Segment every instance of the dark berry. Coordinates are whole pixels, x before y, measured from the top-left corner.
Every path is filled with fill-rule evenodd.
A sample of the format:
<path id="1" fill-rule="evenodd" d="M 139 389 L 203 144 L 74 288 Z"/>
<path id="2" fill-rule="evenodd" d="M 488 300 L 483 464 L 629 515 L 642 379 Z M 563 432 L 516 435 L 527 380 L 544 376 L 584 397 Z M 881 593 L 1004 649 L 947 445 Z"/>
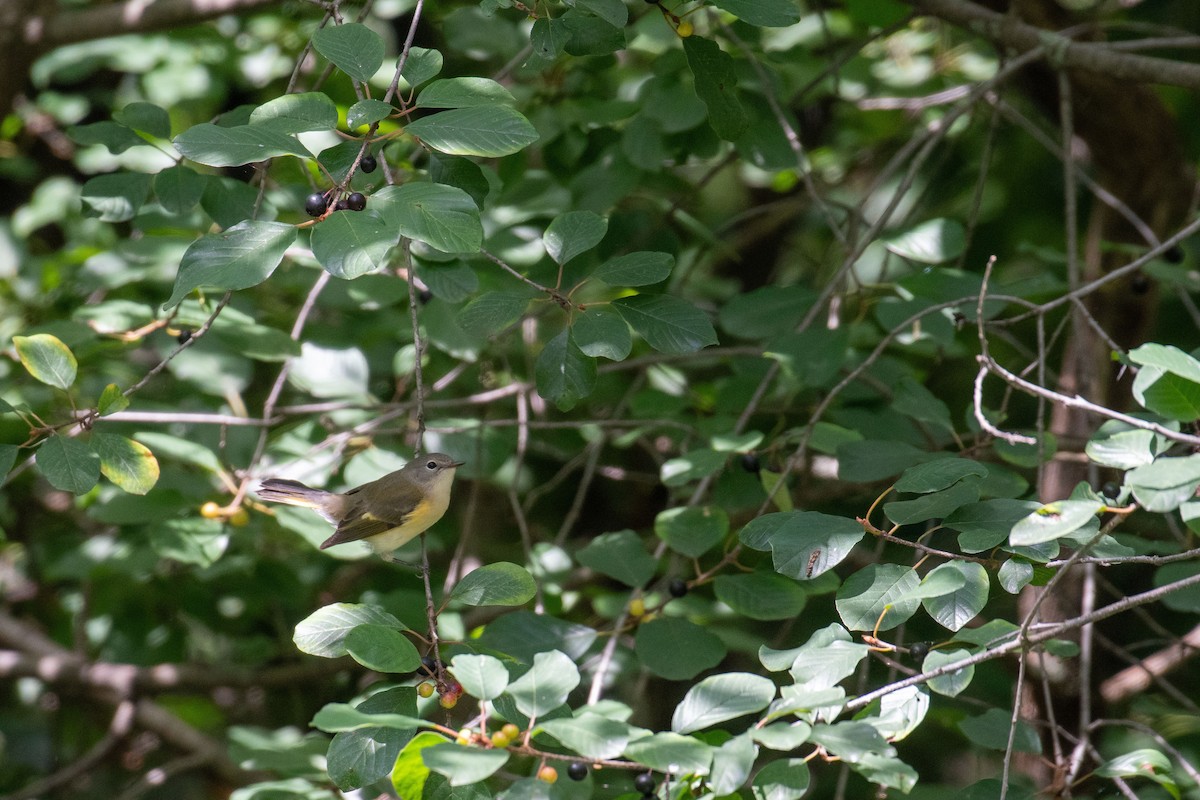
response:
<path id="1" fill-rule="evenodd" d="M 1131 289 L 1134 294 L 1141 295 L 1147 293 L 1150 288 L 1150 279 L 1142 273 L 1139 273 L 1134 275 L 1131 281 Z"/>
<path id="2" fill-rule="evenodd" d="M 365 173 L 371 173 L 375 171 L 378 165 L 376 157 L 370 154 L 366 154 L 360 161 L 360 169 Z"/>
<path id="3" fill-rule="evenodd" d="M 909 646 L 910 654 L 915 662 L 922 662 L 929 653 L 931 646 L 929 642 L 916 642 Z"/>
<path id="4" fill-rule="evenodd" d="M 181 329 L 176 338 L 179 345 L 183 345 L 190 341 L 193 335 L 192 331 L 188 329 Z"/>
<path id="5" fill-rule="evenodd" d="M 353 211 L 361 211 L 366 207 L 367 201 L 365 195 L 359 192 L 353 192 L 346 199 L 346 207 Z"/>
<path id="6" fill-rule="evenodd" d="M 1101 489 L 1101 493 L 1106 499 L 1115 500 L 1119 497 L 1120 491 L 1120 487 L 1117 483 L 1110 481 L 1104 483 Z"/>
<path id="7" fill-rule="evenodd" d="M 1172 264 L 1178 264 L 1184 262 L 1185 254 L 1181 246 L 1175 245 L 1163 253 L 1163 259 Z"/>
<path id="8" fill-rule="evenodd" d="M 314 217 L 318 217 L 325 213 L 328 207 L 326 195 L 322 193 L 312 193 L 306 198 L 305 205 L 305 210 L 308 215 Z"/>
<path id="9" fill-rule="evenodd" d="M 587 764 L 580 762 L 572 762 L 567 769 L 567 774 L 572 780 L 581 781 L 585 779 L 589 772 L 589 768 Z"/>
<path id="10" fill-rule="evenodd" d="M 434 298 L 432 293 L 428 288 L 422 289 L 417 293 L 418 302 L 423 305 L 427 304 Z"/>
<path id="11" fill-rule="evenodd" d="M 741 466 L 748 472 L 757 474 L 761 468 L 759 457 L 754 453 L 746 453 L 741 456 Z"/>
<path id="12" fill-rule="evenodd" d="M 348 208 L 347 203 L 345 199 L 339 199 L 334 206 L 334 210 L 339 211 L 345 210 Z"/>
<path id="13" fill-rule="evenodd" d="M 652 795 L 655 789 L 655 781 L 652 773 L 641 773 L 634 778 L 634 788 L 643 795 Z"/>
<path id="14" fill-rule="evenodd" d="M 685 580 L 677 578 L 670 580 L 668 586 L 668 590 L 671 595 L 676 598 L 680 598 L 684 596 L 688 593 L 688 586 Z"/>
<path id="15" fill-rule="evenodd" d="M 436 676 L 437 666 L 437 661 L 431 656 L 427 655 L 421 658 L 422 669 L 425 673 L 431 676 Z"/>

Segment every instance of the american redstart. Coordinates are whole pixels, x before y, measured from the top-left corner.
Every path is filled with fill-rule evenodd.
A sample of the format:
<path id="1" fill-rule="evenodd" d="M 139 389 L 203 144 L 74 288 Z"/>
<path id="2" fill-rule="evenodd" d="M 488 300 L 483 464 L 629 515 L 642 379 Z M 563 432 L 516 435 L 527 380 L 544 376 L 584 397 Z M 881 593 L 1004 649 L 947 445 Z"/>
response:
<path id="1" fill-rule="evenodd" d="M 321 549 L 352 541 L 365 541 L 376 553 L 386 556 L 428 529 L 443 516 L 448 506 L 453 479 L 457 468 L 464 464 L 443 453 L 416 456 L 399 470 L 341 494 L 312 488 L 296 481 L 280 479 L 268 479 L 262 482 L 257 494 L 264 500 L 312 508 L 336 526 L 336 532 L 320 545 Z"/>

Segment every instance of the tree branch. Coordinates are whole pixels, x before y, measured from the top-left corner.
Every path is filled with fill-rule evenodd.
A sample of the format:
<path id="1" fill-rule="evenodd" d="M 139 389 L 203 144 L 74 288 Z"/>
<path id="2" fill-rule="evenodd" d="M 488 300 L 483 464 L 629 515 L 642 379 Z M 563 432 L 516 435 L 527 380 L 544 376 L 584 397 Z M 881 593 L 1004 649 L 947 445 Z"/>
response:
<path id="1" fill-rule="evenodd" d="M 123 3 L 94 6 L 71 11 L 60 11 L 56 9 L 29 17 L 24 23 L 23 30 L 25 44 L 43 51 L 59 46 L 125 34 L 150 32 L 196 24 L 224 15 L 244 12 L 279 4 L 279 0 L 158 0 L 151 2 L 144 0 L 127 0 Z"/>
<path id="2" fill-rule="evenodd" d="M 1140 83 L 1172 85 L 1200 91 L 1200 65 L 1116 51 L 1107 44 L 1075 42 L 1059 34 L 1030 25 L 1012 17 L 991 11 L 967 0 L 907 0 L 918 13 L 937 17 L 962 27 L 1019 53 L 1045 48 L 1051 60 L 1064 67 L 1103 74 L 1112 78 Z"/>

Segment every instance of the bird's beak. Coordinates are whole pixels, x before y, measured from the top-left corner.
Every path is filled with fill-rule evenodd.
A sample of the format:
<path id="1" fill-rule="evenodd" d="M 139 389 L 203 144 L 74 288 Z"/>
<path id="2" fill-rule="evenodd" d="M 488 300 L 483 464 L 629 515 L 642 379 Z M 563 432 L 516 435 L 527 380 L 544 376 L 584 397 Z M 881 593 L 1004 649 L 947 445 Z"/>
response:
<path id="1" fill-rule="evenodd" d="M 456 461 L 449 465 L 453 468 L 456 468 L 464 465 L 467 462 L 460 461 Z"/>

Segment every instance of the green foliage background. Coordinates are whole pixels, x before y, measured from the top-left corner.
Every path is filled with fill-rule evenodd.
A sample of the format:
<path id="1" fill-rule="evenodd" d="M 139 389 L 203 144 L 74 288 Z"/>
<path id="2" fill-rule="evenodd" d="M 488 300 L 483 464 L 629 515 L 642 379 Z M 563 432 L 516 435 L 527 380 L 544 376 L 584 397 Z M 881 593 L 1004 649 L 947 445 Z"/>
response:
<path id="1" fill-rule="evenodd" d="M 785 800 L 806 796 L 1023 797 L 1040 788 L 1039 755 L 1082 795 L 1197 796 L 1197 683 L 1187 672 L 1158 676 L 1152 690 L 1101 702 L 1100 683 L 1195 627 L 1200 393 L 1192 211 L 1162 229 L 1080 244 L 1113 164 L 1060 158 L 1064 119 L 1045 110 L 1008 52 L 949 23 L 968 3 L 947 2 L 939 20 L 896 0 L 510 3 L 417 4 L 380 0 L 368 7 L 298 2 L 160 32 L 88 39 L 43 54 L 0 132 L 6 192 L 0 239 L 0 466 L 5 474 L 0 543 L 0 789 L 14 796 L 330 797 L 357 790 L 406 798 L 640 797 L 634 777 L 650 772 L 656 797 Z M 449 514 L 397 557 L 429 564 L 428 579 L 350 545 L 318 552 L 329 526 L 308 510 L 262 505 L 253 490 L 267 476 L 344 490 L 398 468 L 417 450 L 463 459 Z M 1109 396 L 1089 396 L 1089 434 L 1077 441 L 1053 436 L 1050 409 L 1073 402 L 1063 344 L 1097 327 L 1121 372 Z M 1101 31 L 1195 38 L 1196 13 L 1186 1 L 1081 11 Z M 1195 162 L 1196 94 L 1158 87 L 1186 162 Z M 1070 301 L 1116 291 L 1141 304 L 1147 323 L 1134 331 Z M 1038 694 L 1088 697 L 1073 720 L 1044 720 L 1013 710 L 1028 687 Z M 1074 490 L 1045 497 L 1045 469 L 1056 456 L 1085 470 Z M 311 193 L 366 195 L 366 210 L 304 214 Z M 1087 601 L 1066 612 L 1020 605 L 1039 590 Z M 1072 63 L 1065 47 L 1048 55 L 1051 68 Z M 1079 264 L 1107 270 L 1090 288 Z M 582 781 L 567 779 L 569 763 L 590 765 Z"/>

